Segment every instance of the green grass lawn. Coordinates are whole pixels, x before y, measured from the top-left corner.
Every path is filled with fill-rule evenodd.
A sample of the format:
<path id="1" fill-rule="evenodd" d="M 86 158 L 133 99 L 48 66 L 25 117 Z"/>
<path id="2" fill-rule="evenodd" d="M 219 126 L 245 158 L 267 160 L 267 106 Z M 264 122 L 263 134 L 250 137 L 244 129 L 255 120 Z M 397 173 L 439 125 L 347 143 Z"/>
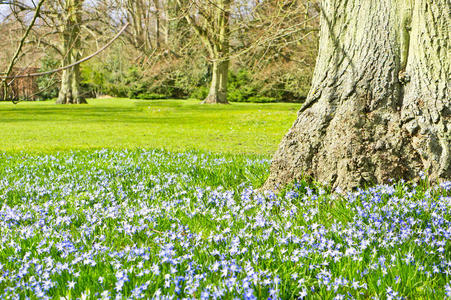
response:
<path id="1" fill-rule="evenodd" d="M 151 101 L 120 99 L 90 100 L 90 105 L 58 106 L 50 102 L 21 103 L 17 105 L 0 102 L 0 299 L 42 299 L 76 299 L 175 298 L 214 299 L 422 299 L 442 299 L 451 297 L 451 247 L 449 229 L 451 225 L 451 183 L 431 187 L 425 179 L 420 184 L 400 183 L 379 186 L 342 195 L 331 193 L 328 188 L 301 181 L 289 186 L 280 194 L 257 191 L 267 177 L 270 163 L 268 159 L 295 118 L 300 104 L 238 104 L 214 106 L 179 100 Z M 88 150 L 95 148 L 118 148 L 114 149 Z"/>
<path id="2" fill-rule="evenodd" d="M 28 102 L 15 105 L 11 103 L 0 103 L 0 151 L 8 151 L 47 152 L 76 149 L 123 148 L 162 148 L 173 151 L 194 149 L 226 153 L 243 153 L 272 154 L 276 149 L 278 144 L 291 125 L 301 104 L 289 104 L 285 103 L 267 104 L 234 103 L 230 105 L 201 105 L 199 101 L 189 100 L 167 100 L 155 101 L 120 99 L 89 99 L 89 105 L 68 106 L 56 105 L 52 102 Z"/>

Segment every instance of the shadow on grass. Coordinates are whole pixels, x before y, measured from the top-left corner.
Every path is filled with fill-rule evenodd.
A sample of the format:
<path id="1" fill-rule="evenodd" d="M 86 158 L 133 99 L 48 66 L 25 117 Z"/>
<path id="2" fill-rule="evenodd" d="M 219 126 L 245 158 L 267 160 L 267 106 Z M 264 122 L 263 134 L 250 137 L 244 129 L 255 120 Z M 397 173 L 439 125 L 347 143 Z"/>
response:
<path id="1" fill-rule="evenodd" d="M 96 123 L 131 123 L 176 125 L 197 124 L 202 126 L 213 121 L 216 123 L 222 123 L 227 122 L 231 119 L 238 123 L 241 118 L 245 123 L 248 116 L 242 118 L 237 115 L 242 114 L 257 114 L 261 111 L 255 104 L 241 103 L 230 105 L 204 105 L 194 102 L 189 102 L 169 100 L 148 101 L 141 100 L 132 102 L 123 102 L 127 105 L 118 105 L 118 102 L 101 104 L 81 105 L 53 105 L 49 103 L 33 103 L 29 105 L 18 106 L 0 105 L 0 123 L 8 124 L 34 122 L 55 123 L 53 122 Z M 274 111 L 282 112 L 287 109 L 282 109 L 280 104 L 268 104 L 261 107 L 263 112 Z"/>
<path id="2" fill-rule="evenodd" d="M 0 123 L 7 123 L 40 122 L 50 123 L 55 122 L 80 122 L 97 123 L 101 122 L 110 123 L 140 123 L 163 124 L 175 124 L 179 125 L 186 124 L 199 124 L 208 121 L 209 123 L 214 116 L 209 115 L 216 113 L 222 114 L 219 121 L 231 116 L 224 116 L 225 113 L 216 110 L 206 111 L 198 111 L 191 108 L 180 107 L 175 110 L 171 109 L 164 113 L 149 114 L 141 108 L 131 107 L 106 107 L 92 106 L 88 107 L 84 106 L 74 108 L 68 107 L 69 108 L 52 107 L 25 107 L 13 110 L 0 108 Z M 161 106 L 162 110 L 168 107 Z M 159 109 L 159 106 L 153 108 Z"/>

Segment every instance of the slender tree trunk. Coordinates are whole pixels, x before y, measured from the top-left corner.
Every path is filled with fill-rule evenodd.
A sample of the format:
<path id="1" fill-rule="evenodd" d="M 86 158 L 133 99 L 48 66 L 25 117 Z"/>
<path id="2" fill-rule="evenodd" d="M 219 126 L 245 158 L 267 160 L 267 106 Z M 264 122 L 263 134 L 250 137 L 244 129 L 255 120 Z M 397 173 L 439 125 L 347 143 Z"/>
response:
<path id="1" fill-rule="evenodd" d="M 178 49 L 185 45 L 190 37 L 187 33 L 187 27 L 191 26 L 187 21 L 188 17 L 183 18 L 184 13 L 184 9 L 189 4 L 189 0 L 168 0 L 167 5 L 167 9 L 166 14 L 169 20 L 167 26 L 168 28 L 167 33 L 168 39 L 167 43 L 168 47 L 174 49 Z"/>
<path id="2" fill-rule="evenodd" d="M 81 58 L 80 51 L 81 53 L 81 46 L 80 31 L 81 21 L 82 0 L 66 0 L 66 19 L 63 27 L 62 40 L 62 48 L 65 55 L 62 60 L 62 64 L 63 66 L 71 64 L 77 61 Z M 64 70 L 62 74 L 61 83 L 57 104 L 83 104 L 88 102 L 81 96 L 80 89 L 80 65 L 73 66 L 75 67 Z"/>
<path id="3" fill-rule="evenodd" d="M 67 101 L 71 99 L 72 99 L 72 72 L 68 69 L 62 72 L 60 88 L 58 98 L 57 100 L 57 104 L 69 104 L 72 103 Z"/>
<path id="4" fill-rule="evenodd" d="M 165 17 L 164 24 L 164 31 L 165 43 L 166 45 L 170 45 L 170 37 L 172 33 L 172 27 L 173 21 L 171 20 L 173 13 L 174 15 L 173 9 L 174 5 L 173 0 L 167 0 L 164 4 Z"/>
<path id="5" fill-rule="evenodd" d="M 67 104 L 71 103 L 72 95 L 72 76 L 73 72 L 71 69 L 67 69 L 62 72 L 60 88 L 58 97 L 57 104 Z M 71 55 L 70 46 L 71 42 L 70 33 L 67 29 L 63 33 L 63 37 L 62 48 L 64 52 L 65 56 L 63 57 L 61 65 L 64 66 L 71 64 Z"/>
<path id="6" fill-rule="evenodd" d="M 330 183 L 333 187 L 348 190 L 367 184 L 385 183 L 392 179 L 417 179 L 421 171 L 426 171 L 431 180 L 451 180 L 450 131 L 450 73 L 451 69 L 450 32 L 451 7 L 448 0 L 323 0 L 319 53 L 311 89 L 307 100 L 299 112 L 297 119 L 282 141 L 273 159 L 270 175 L 262 189 L 278 190 L 288 183 L 303 176 L 310 176 L 321 182 Z"/>
<path id="7" fill-rule="evenodd" d="M 214 61 L 212 65 L 212 79 L 208 96 L 206 98 L 202 103 L 208 104 L 217 103 L 226 104 L 228 103 L 227 98 L 227 88 L 228 72 L 229 60 L 223 61 Z"/>
<path id="8" fill-rule="evenodd" d="M 85 99 L 81 96 L 80 89 L 81 76 L 80 75 L 80 67 L 81 66 L 77 65 L 73 67 L 73 72 L 71 84 L 72 94 L 73 103 L 76 104 L 85 104 L 87 103 Z"/>
<path id="9" fill-rule="evenodd" d="M 160 5 L 159 0 L 154 0 L 154 5 L 156 10 L 155 15 L 155 32 L 156 48 L 159 49 L 160 47 Z"/>
<path id="10" fill-rule="evenodd" d="M 209 94 L 203 102 L 207 104 L 220 103 L 224 104 L 228 103 L 227 98 L 228 71 L 229 67 L 229 43 L 230 31 L 229 24 L 230 18 L 231 0 L 220 0 L 214 9 L 216 12 L 215 16 L 217 27 L 212 29 L 216 33 L 204 43 L 210 43 L 210 53 L 214 59 L 212 66 L 212 79 Z"/>

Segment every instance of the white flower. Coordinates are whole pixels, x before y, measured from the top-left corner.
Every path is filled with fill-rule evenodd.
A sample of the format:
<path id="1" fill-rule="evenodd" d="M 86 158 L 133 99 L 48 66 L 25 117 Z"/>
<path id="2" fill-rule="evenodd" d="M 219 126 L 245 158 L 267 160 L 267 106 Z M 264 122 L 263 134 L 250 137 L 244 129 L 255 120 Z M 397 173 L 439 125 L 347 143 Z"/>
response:
<path id="1" fill-rule="evenodd" d="M 307 290 L 304 288 L 299 294 L 299 298 L 302 299 L 304 299 L 307 295 Z"/>
<path id="2" fill-rule="evenodd" d="M 75 286 L 76 282 L 75 281 L 72 281 L 68 282 L 68 287 L 69 289 L 73 289 Z"/>

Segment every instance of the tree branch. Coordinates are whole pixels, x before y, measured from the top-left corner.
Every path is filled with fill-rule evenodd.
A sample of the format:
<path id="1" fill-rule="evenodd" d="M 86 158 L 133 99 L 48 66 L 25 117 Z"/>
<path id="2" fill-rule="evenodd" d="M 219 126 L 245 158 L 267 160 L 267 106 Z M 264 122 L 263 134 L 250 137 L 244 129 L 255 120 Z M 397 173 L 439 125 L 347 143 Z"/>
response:
<path id="1" fill-rule="evenodd" d="M 35 13 L 32 20 L 31 21 L 20 42 L 18 47 L 9 65 L 4 77 L 2 77 L 3 93 L 3 100 L 6 100 L 7 96 L 7 84 L 6 80 L 11 73 L 14 66 L 21 52 L 26 39 L 28 36 L 37 19 L 39 15 L 40 10 L 45 0 L 40 0 L 35 10 Z"/>
<path id="2" fill-rule="evenodd" d="M 100 49 L 95 52 L 92 54 L 78 61 L 63 67 L 49 71 L 37 73 L 33 73 L 24 75 L 10 76 L 0 76 L 1 79 L 12 79 L 19 78 L 36 77 L 50 74 L 62 71 L 70 68 L 89 60 L 103 51 L 111 45 L 125 30 L 128 27 L 129 23 L 127 23 L 116 35 L 116 36 Z"/>

